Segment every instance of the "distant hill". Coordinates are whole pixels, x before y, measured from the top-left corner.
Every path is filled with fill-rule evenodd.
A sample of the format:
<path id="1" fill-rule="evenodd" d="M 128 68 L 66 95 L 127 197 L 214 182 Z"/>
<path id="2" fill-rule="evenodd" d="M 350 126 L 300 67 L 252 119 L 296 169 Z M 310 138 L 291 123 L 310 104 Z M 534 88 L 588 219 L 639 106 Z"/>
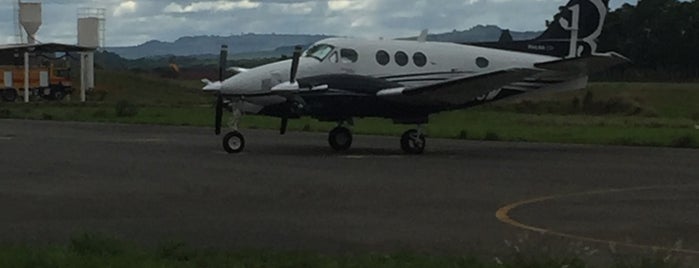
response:
<path id="1" fill-rule="evenodd" d="M 211 55 L 218 54 L 221 45 L 225 44 L 229 46 L 231 54 L 241 54 L 264 51 L 273 51 L 279 47 L 291 45 L 306 45 L 311 44 L 323 39 L 330 37 L 326 35 L 301 35 L 279 34 L 251 34 L 234 35 L 225 37 L 219 36 L 205 36 L 183 37 L 173 42 L 165 42 L 153 40 L 137 46 L 123 47 L 111 47 L 106 50 L 117 54 L 126 59 L 134 59 L 147 57 L 173 55 L 174 56 Z"/>
<path id="2" fill-rule="evenodd" d="M 467 30 L 461 31 L 454 30 L 448 33 L 434 34 L 428 35 L 428 41 L 451 42 L 471 43 L 474 42 L 485 42 L 498 41 L 503 30 L 502 28 L 492 25 L 479 25 Z M 542 32 L 529 31 L 525 32 L 510 31 L 513 40 L 523 40 L 532 39 L 540 35 Z"/>
<path id="3" fill-rule="evenodd" d="M 290 54 L 294 45 L 308 45 L 332 36 L 326 35 L 303 35 L 281 34 L 251 34 L 234 35 L 225 37 L 219 36 L 205 36 L 183 37 L 173 42 L 152 41 L 136 46 L 107 48 L 107 51 L 115 53 L 126 59 L 135 59 L 147 57 L 166 56 L 207 56 L 218 55 L 221 44 L 225 44 L 229 46 L 231 56 L 235 58 L 253 58 L 278 57 L 282 54 Z M 453 42 L 474 42 L 497 41 L 500 36 L 502 29 L 497 26 L 488 25 L 488 26 L 479 25 L 468 30 L 428 35 L 428 40 L 432 41 Z M 541 32 L 520 32 L 512 31 L 511 34 L 514 40 L 528 39 L 538 36 Z"/>

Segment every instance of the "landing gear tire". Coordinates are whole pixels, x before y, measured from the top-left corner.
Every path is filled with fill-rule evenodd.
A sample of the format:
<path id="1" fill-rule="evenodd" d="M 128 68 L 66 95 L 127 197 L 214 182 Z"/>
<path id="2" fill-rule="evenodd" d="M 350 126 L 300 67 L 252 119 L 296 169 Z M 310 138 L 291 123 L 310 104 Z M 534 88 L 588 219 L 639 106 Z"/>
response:
<path id="1" fill-rule="evenodd" d="M 237 131 L 234 131 L 229 133 L 223 138 L 223 142 L 222 144 L 225 151 L 230 154 L 234 154 L 242 152 L 245 146 L 245 141 L 244 137 L 241 133 Z"/>
<path id="2" fill-rule="evenodd" d="M 331 147 L 336 151 L 345 151 L 351 148 L 352 142 L 352 134 L 350 130 L 344 127 L 338 127 L 330 131 L 328 141 Z"/>
<path id="3" fill-rule="evenodd" d="M 401 140 L 401 147 L 404 152 L 408 154 L 420 154 L 424 153 L 426 142 L 425 136 L 415 129 L 412 129 L 407 131 L 402 135 Z"/>

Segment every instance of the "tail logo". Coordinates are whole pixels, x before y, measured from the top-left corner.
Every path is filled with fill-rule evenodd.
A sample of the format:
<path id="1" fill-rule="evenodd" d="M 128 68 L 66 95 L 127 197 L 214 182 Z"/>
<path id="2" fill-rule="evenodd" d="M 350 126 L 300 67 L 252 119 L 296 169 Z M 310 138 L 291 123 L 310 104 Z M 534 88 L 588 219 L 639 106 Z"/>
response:
<path id="1" fill-rule="evenodd" d="M 597 51 L 597 38 L 601 35 L 607 13 L 607 7 L 603 0 L 573 0 L 565 6 L 561 8 L 561 12 L 558 17 L 558 22 L 563 30 L 570 32 L 570 44 L 569 53 L 566 58 L 580 57 L 584 54 L 595 54 Z M 598 21 L 594 21 L 595 17 L 595 12 L 598 17 Z"/>

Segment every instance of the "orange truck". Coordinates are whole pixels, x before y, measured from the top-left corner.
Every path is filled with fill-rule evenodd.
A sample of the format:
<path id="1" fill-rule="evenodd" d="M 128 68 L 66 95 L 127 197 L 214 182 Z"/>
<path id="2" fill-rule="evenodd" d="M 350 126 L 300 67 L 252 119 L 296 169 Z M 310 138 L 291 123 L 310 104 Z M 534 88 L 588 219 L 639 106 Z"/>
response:
<path id="1" fill-rule="evenodd" d="M 72 92 L 72 83 L 70 79 L 70 68 L 56 68 L 52 65 L 49 66 L 34 66 L 29 68 L 29 88 L 32 95 L 41 97 L 50 100 L 61 100 Z M 0 97 L 3 101 L 12 102 L 24 94 L 24 85 L 25 70 L 23 66 L 0 66 L 0 93 Z"/>

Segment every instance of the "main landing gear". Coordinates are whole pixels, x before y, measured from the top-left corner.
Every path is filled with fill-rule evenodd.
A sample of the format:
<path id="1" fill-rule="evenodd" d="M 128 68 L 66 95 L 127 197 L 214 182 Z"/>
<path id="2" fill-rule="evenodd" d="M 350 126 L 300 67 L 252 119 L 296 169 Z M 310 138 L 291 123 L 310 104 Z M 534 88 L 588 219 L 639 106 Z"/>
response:
<path id="1" fill-rule="evenodd" d="M 412 129 L 405 132 L 401 137 L 400 144 L 403 151 L 408 154 L 420 154 L 424 153 L 426 142 L 425 136 L 420 128 L 416 129 Z"/>
<path id="2" fill-rule="evenodd" d="M 412 129 L 405 132 L 402 136 L 400 140 L 401 149 L 408 154 L 423 154 L 426 146 L 426 138 L 421 128 L 416 129 Z M 341 152 L 349 150 L 352 144 L 353 139 L 351 131 L 347 128 L 341 125 L 340 125 L 329 132 L 328 142 L 332 149 L 336 151 Z"/>
<path id="3" fill-rule="evenodd" d="M 342 126 L 338 126 L 332 130 L 329 134 L 328 141 L 330 145 L 334 150 L 339 151 L 345 151 L 351 148 L 353 138 L 351 131 L 347 128 Z"/>

